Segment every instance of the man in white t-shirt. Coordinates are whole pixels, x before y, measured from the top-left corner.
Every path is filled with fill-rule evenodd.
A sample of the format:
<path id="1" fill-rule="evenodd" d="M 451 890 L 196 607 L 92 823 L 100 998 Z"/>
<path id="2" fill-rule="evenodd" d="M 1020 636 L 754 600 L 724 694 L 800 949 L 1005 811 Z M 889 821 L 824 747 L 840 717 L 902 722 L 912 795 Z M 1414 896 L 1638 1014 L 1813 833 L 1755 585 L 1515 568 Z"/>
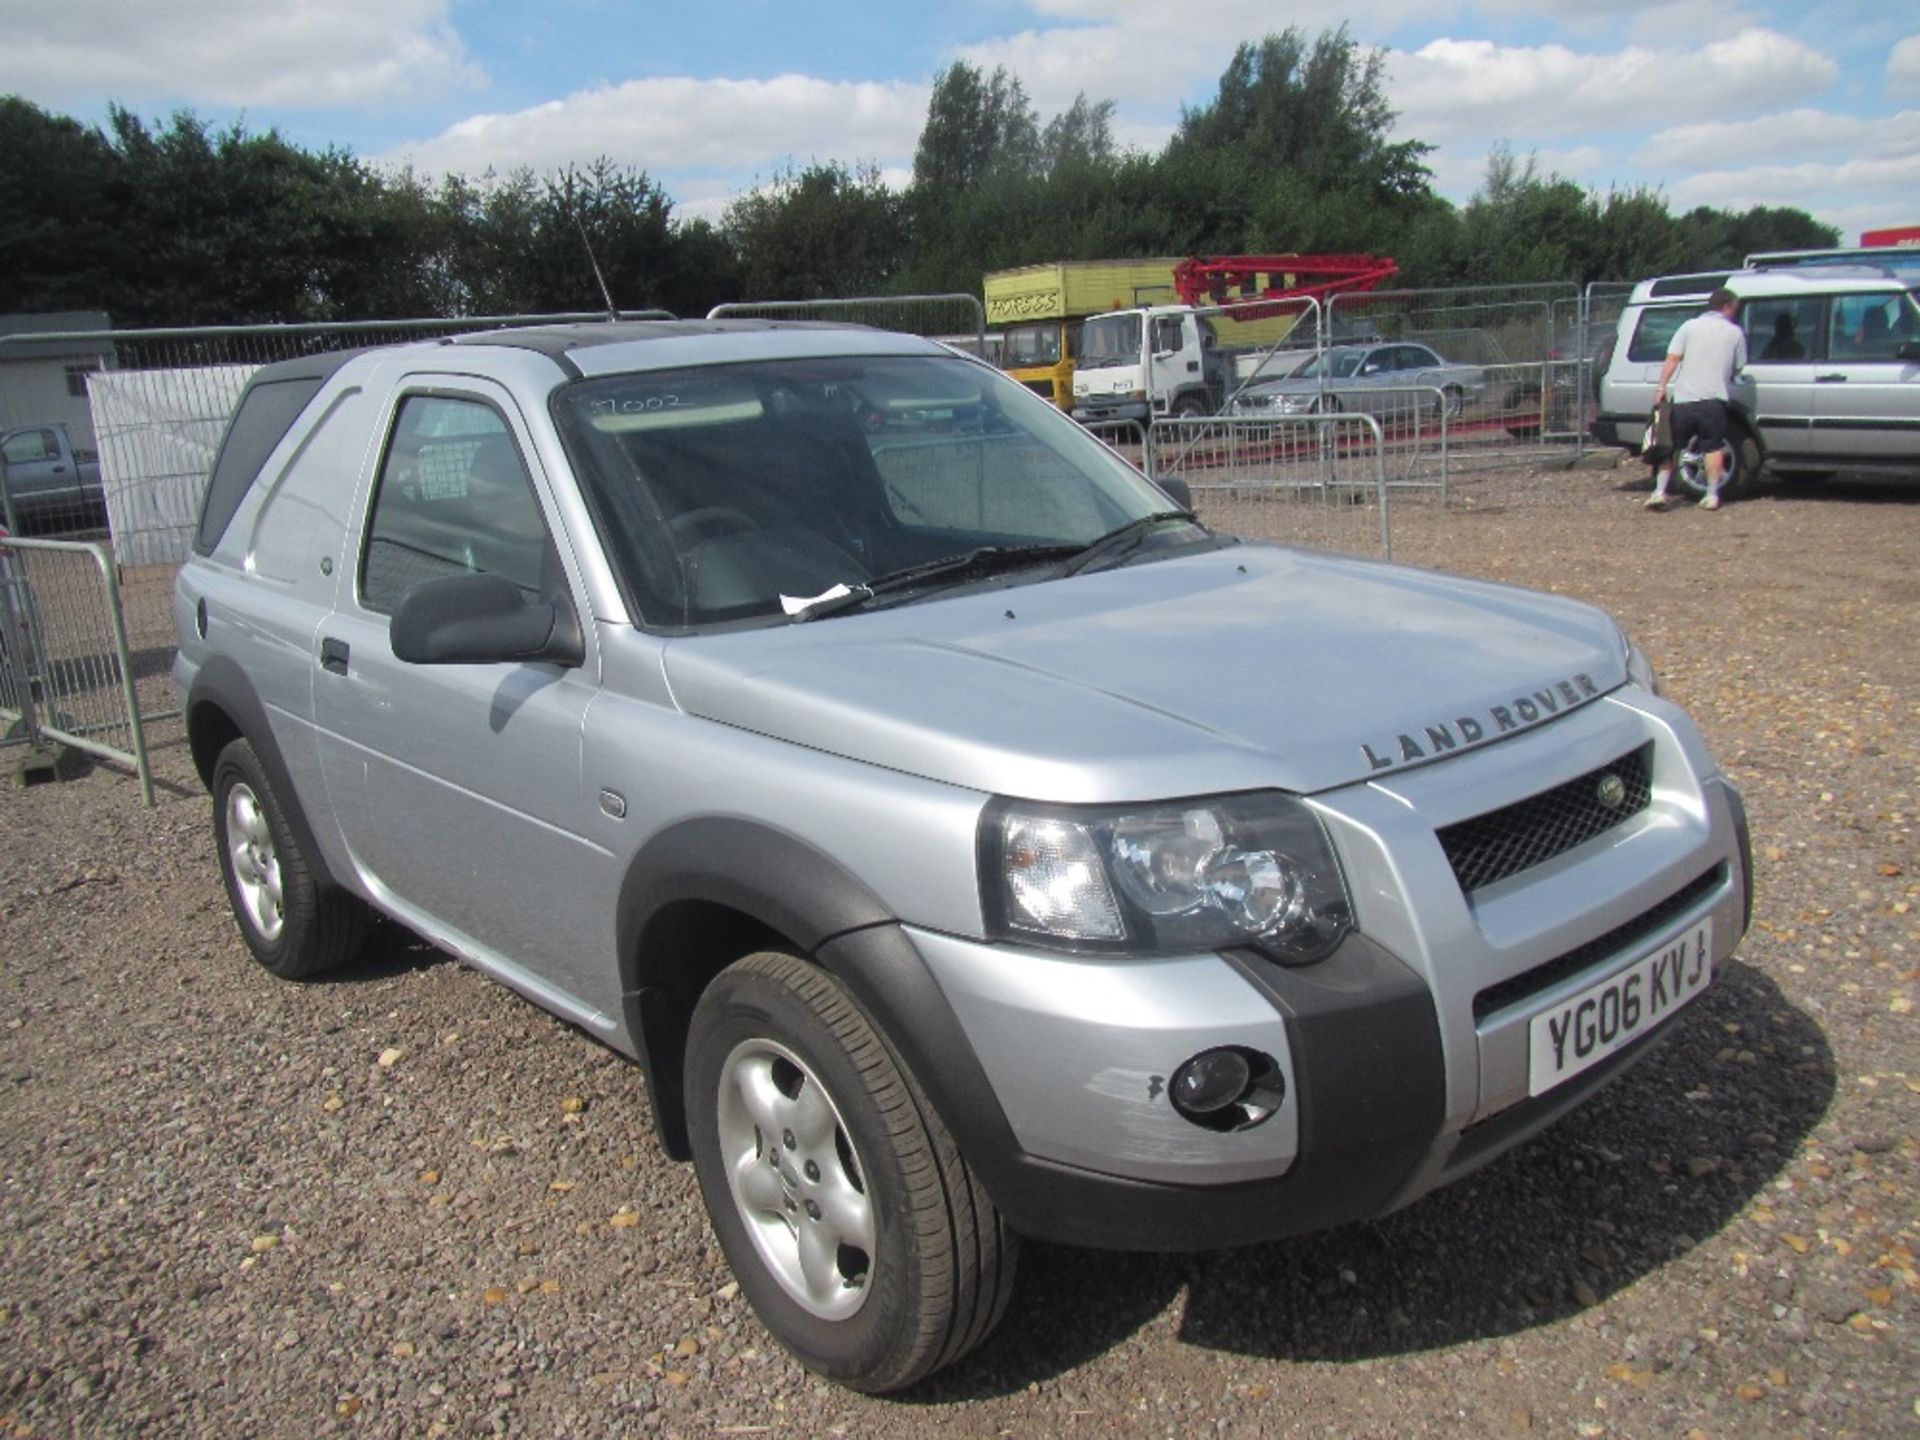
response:
<path id="1" fill-rule="evenodd" d="M 1700 502 L 1702 509 L 1718 510 L 1729 430 L 1728 413 L 1732 377 L 1748 362 L 1746 335 L 1734 319 L 1738 299 L 1723 287 L 1709 295 L 1707 311 L 1680 325 L 1670 344 L 1655 397 L 1656 403 L 1670 398 L 1673 442 L 1676 453 L 1692 443 L 1703 456 L 1707 477 L 1707 492 Z M 1656 473 L 1654 494 L 1645 502 L 1648 509 L 1665 509 L 1673 462 L 1669 459 Z"/>

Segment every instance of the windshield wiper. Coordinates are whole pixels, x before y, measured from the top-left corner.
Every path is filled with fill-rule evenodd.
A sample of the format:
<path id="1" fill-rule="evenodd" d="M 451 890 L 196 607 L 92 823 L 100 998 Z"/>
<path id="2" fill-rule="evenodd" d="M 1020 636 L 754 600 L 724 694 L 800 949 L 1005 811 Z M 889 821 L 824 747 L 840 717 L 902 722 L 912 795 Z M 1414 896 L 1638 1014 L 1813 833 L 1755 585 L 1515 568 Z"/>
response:
<path id="1" fill-rule="evenodd" d="M 1051 560 L 1081 555 L 1084 547 L 1073 544 L 1036 544 L 1013 546 L 991 545 L 897 569 L 848 588 L 844 593 L 825 598 L 793 614 L 796 622 L 810 620 L 857 609 L 882 596 L 914 589 L 931 582 L 951 583 L 962 582 Z"/>
<path id="2" fill-rule="evenodd" d="M 1184 510 L 1166 510 L 1152 513 L 1130 522 L 1082 547 L 1066 568 L 1067 575 L 1078 574 L 1092 568 L 1116 562 L 1139 548 L 1153 528 L 1160 524 L 1179 521 L 1204 529 L 1192 513 Z"/>

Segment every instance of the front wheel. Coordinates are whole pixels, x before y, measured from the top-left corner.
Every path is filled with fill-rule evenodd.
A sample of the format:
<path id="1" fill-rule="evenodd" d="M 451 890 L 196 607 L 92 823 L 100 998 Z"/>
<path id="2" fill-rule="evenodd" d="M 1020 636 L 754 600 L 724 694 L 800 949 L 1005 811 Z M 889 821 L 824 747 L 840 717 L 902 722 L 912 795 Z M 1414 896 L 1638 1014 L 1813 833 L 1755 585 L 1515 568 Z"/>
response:
<path id="1" fill-rule="evenodd" d="M 1172 408 L 1173 417 L 1184 418 L 1206 416 L 1210 411 L 1206 400 L 1200 395 L 1189 393 L 1178 398 Z"/>
<path id="2" fill-rule="evenodd" d="M 968 1353 L 990 1333 L 1006 1311 L 1016 1266 L 1017 1237 L 1007 1229 L 927 1099 L 871 1021 L 834 977 L 794 956 L 768 952 L 747 957 L 720 973 L 698 1001 L 688 1037 L 685 1090 L 694 1165 L 716 1235 L 742 1288 L 766 1328 L 808 1368 L 859 1391 L 879 1393 L 901 1389 Z"/>

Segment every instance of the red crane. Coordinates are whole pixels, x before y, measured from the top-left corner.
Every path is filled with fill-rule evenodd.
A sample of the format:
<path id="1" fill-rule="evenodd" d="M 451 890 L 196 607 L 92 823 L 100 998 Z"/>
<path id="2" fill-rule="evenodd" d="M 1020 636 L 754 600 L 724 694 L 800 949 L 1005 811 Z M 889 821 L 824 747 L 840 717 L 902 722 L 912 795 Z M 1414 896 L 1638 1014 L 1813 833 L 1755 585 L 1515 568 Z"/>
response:
<path id="1" fill-rule="evenodd" d="M 1174 286 L 1183 303 L 1197 307 L 1229 305 L 1248 320 L 1302 310 L 1309 299 L 1323 301 L 1337 293 L 1371 290 L 1397 275 L 1397 264 L 1392 258 L 1363 253 L 1326 253 L 1190 257 L 1174 268 Z"/>

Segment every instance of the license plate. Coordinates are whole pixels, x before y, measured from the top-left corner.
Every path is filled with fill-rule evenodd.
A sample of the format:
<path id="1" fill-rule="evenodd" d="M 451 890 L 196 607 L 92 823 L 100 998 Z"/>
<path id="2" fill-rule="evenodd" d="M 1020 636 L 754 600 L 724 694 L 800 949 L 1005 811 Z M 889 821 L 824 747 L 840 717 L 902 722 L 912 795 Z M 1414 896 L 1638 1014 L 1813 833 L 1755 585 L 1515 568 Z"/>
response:
<path id="1" fill-rule="evenodd" d="M 1541 1094 L 1613 1054 L 1682 1007 L 1706 988 L 1712 977 L 1712 926 L 1710 916 L 1617 974 L 1531 1020 L 1529 1034 L 1529 1095 Z"/>

